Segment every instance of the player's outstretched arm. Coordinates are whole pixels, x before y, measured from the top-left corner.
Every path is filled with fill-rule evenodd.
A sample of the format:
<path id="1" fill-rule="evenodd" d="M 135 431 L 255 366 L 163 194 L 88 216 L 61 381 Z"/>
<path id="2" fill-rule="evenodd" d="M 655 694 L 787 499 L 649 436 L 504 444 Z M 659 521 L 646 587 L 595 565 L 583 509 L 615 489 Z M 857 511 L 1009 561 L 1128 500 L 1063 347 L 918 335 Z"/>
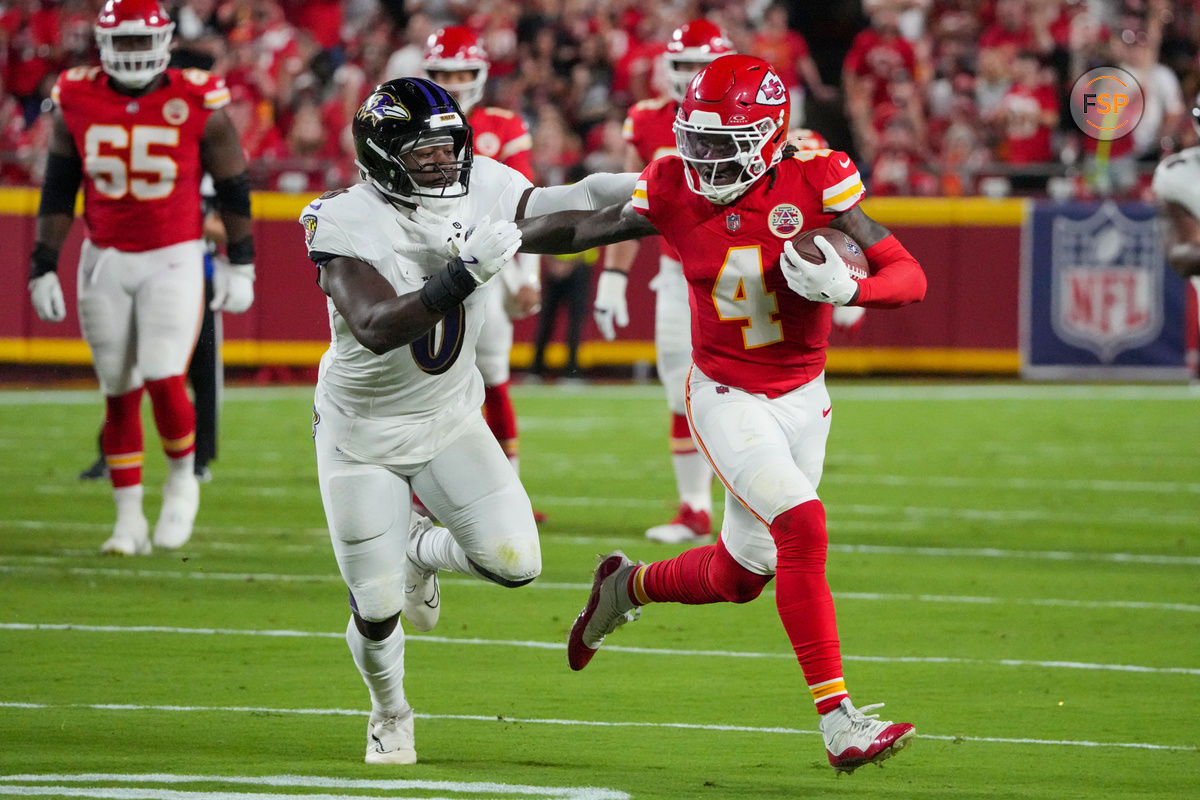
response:
<path id="1" fill-rule="evenodd" d="M 1160 203 L 1160 215 L 1165 220 L 1166 252 L 1168 263 L 1181 277 L 1187 278 L 1200 275 L 1200 220 L 1179 203 L 1170 201 Z"/>
<path id="2" fill-rule="evenodd" d="M 629 200 L 594 211 L 564 211 L 517 220 L 522 236 L 521 251 L 550 254 L 571 254 L 620 241 L 658 234 L 653 224 L 635 210 Z"/>
<path id="3" fill-rule="evenodd" d="M 868 259 L 871 269 L 870 277 L 860 280 L 858 295 L 853 301 L 854 305 L 877 308 L 895 308 L 923 300 L 927 286 L 927 280 L 921 265 L 891 233 L 887 228 L 869 217 L 858 205 L 832 218 L 829 226 L 842 231 L 859 243 Z"/>
<path id="4" fill-rule="evenodd" d="M 57 275 L 59 254 L 73 224 L 75 200 L 83 178 L 83 163 L 59 109 L 54 111 L 46 167 L 36 221 L 35 245 L 31 257 L 29 284 L 32 304 L 39 318 L 45 321 L 60 322 L 66 317 L 65 301 Z"/>
<path id="5" fill-rule="evenodd" d="M 581 210 L 592 211 L 629 200 L 632 196 L 639 176 L 639 172 L 593 173 L 574 183 L 556 186 L 526 188 L 517 209 L 516 220 L 567 210 Z"/>

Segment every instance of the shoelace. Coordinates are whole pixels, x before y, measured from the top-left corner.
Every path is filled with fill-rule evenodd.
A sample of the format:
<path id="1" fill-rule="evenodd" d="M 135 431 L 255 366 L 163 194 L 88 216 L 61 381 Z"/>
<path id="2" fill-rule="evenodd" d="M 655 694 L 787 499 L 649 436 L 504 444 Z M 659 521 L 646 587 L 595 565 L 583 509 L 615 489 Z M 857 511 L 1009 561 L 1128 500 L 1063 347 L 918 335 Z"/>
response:
<path id="1" fill-rule="evenodd" d="M 889 723 L 879 719 L 879 714 L 872 714 L 866 713 L 882 708 L 885 703 L 875 703 L 860 708 L 856 708 L 853 713 L 848 715 L 848 721 L 850 725 L 849 733 L 863 732 L 870 733 L 875 729 L 884 729 Z"/>

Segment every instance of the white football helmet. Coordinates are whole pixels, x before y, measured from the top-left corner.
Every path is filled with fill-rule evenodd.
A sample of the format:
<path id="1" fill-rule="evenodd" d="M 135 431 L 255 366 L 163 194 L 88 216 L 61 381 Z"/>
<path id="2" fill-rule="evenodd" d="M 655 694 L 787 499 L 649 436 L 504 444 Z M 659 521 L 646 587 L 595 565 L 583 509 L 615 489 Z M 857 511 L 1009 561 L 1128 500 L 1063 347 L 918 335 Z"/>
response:
<path id="1" fill-rule="evenodd" d="M 95 37 L 104 71 L 115 80 L 125 86 L 136 89 L 144 87 L 166 70 L 169 59 L 169 51 L 174 25 L 157 0 L 107 0 L 98 16 L 95 28 Z"/>

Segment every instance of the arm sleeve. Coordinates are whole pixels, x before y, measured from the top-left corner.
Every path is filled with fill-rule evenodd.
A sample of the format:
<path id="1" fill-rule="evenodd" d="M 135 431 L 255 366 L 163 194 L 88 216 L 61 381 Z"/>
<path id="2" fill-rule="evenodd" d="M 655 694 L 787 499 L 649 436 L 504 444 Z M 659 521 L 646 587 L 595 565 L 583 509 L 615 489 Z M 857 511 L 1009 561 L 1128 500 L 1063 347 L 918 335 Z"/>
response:
<path id="1" fill-rule="evenodd" d="M 565 210 L 595 210 L 628 200 L 633 194 L 638 175 L 634 173 L 594 173 L 573 184 L 560 186 L 534 188 L 529 196 L 523 216 L 527 218 Z"/>
<path id="2" fill-rule="evenodd" d="M 871 266 L 871 276 L 859 281 L 859 295 L 853 305 L 874 308 L 895 308 L 917 302 L 924 298 L 928 281 L 920 264 L 894 236 L 890 235 L 865 250 L 865 254 Z"/>

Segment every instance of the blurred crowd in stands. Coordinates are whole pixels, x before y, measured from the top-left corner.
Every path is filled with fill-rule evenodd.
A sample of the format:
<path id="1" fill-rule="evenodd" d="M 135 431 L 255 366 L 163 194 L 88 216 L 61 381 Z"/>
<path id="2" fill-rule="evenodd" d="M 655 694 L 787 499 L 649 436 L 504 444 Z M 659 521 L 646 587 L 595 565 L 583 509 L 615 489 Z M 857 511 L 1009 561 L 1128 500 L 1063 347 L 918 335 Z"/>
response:
<path id="1" fill-rule="evenodd" d="M 674 28 L 701 15 L 721 25 L 735 49 L 770 60 L 793 92 L 793 126 L 812 127 L 855 158 L 874 195 L 933 196 L 1045 194 L 1058 198 L 1145 197 L 1152 167 L 1165 154 L 1198 143 L 1189 112 L 1200 89 L 1200 0 L 864 0 L 860 3 L 751 0 L 346 0 L 163 0 L 176 22 L 176 65 L 205 67 L 223 76 L 232 89 L 231 115 L 240 130 L 256 189 L 315 193 L 356 180 L 348 121 L 370 87 L 389 78 L 420 73 L 425 42 L 438 27 L 457 23 L 478 31 L 491 60 L 485 102 L 517 112 L 526 120 L 534 138 L 533 164 L 540 183 L 558 184 L 592 171 L 619 170 L 623 162 L 622 120 L 632 102 L 664 93 L 661 53 Z M 60 69 L 97 62 L 92 29 L 101 0 L 0 2 L 0 184 L 38 185 L 44 158 L 50 89 Z M 1067 102 L 1074 79 L 1099 65 L 1118 65 L 1136 77 L 1147 99 L 1143 118 L 1131 135 L 1099 147 L 1074 126 Z"/>

